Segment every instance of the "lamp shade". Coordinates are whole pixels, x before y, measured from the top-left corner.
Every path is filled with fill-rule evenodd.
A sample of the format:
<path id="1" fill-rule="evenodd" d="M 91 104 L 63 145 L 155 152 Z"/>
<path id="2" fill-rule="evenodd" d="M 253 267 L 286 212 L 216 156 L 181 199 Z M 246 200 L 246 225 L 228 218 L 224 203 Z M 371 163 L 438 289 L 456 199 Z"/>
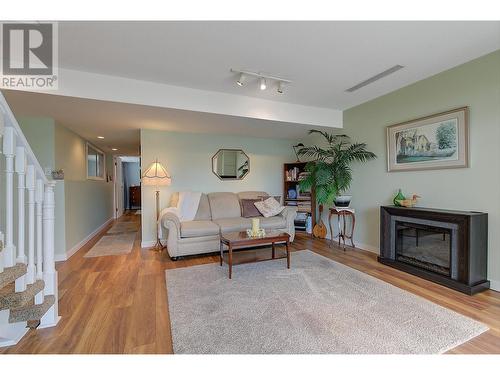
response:
<path id="1" fill-rule="evenodd" d="M 161 163 L 157 160 L 151 164 L 145 171 L 142 176 L 142 181 L 144 185 L 153 185 L 157 186 L 164 185 L 171 185 L 171 178 Z"/>

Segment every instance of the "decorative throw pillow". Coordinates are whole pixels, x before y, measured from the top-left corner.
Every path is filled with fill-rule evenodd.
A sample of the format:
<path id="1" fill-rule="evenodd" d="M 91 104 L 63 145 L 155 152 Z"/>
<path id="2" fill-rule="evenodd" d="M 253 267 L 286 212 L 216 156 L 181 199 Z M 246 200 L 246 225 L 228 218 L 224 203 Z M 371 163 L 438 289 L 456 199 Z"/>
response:
<path id="1" fill-rule="evenodd" d="M 241 203 L 242 217 L 247 218 L 257 217 L 262 216 L 261 214 L 254 204 L 255 202 L 259 202 L 262 200 L 260 199 L 241 199 L 240 201 Z"/>
<path id="2" fill-rule="evenodd" d="M 273 197 L 271 197 L 263 201 L 259 201 L 254 203 L 255 206 L 263 216 L 267 218 L 268 217 L 276 216 L 277 215 L 283 211 L 285 207 L 280 205 L 280 203 Z"/>

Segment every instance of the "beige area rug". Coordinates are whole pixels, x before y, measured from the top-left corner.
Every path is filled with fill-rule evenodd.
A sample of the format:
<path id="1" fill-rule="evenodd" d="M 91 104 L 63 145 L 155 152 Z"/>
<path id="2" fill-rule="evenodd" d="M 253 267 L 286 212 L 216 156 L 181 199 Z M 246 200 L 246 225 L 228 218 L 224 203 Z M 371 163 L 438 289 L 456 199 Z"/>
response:
<path id="1" fill-rule="evenodd" d="M 84 257 L 94 257 L 114 255 L 122 255 L 130 253 L 133 247 L 137 232 L 128 232 L 130 233 L 125 233 L 110 235 L 105 235 L 92 247 L 90 251 L 85 254 Z"/>
<path id="2" fill-rule="evenodd" d="M 166 275 L 174 353 L 347 353 L 370 354 L 381 353 L 414 353 L 425 354 L 442 353 L 488 330 L 487 326 L 380 280 L 307 250 L 292 253 L 290 270 L 286 269 L 285 260 L 280 260 L 239 265 L 233 267 L 233 280 L 228 279 L 227 265 L 212 264 L 167 270 Z"/>
<path id="3" fill-rule="evenodd" d="M 138 222 L 133 221 L 129 222 L 125 222 L 121 221 L 123 222 L 118 222 L 114 224 L 113 225 L 107 232 L 107 234 L 123 233 L 128 232 L 136 232 L 138 231 L 140 227 L 140 223 Z"/>

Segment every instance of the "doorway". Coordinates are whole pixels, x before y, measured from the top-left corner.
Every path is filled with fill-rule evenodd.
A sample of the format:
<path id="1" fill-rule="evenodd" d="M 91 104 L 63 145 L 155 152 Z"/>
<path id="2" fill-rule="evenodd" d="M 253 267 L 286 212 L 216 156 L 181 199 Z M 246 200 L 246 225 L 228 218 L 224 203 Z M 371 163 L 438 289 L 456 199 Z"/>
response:
<path id="1" fill-rule="evenodd" d="M 141 208 L 141 180 L 140 157 L 134 156 L 116 156 L 114 159 L 114 205 L 115 219 L 123 215 L 125 210 L 134 210 L 139 211 Z"/>

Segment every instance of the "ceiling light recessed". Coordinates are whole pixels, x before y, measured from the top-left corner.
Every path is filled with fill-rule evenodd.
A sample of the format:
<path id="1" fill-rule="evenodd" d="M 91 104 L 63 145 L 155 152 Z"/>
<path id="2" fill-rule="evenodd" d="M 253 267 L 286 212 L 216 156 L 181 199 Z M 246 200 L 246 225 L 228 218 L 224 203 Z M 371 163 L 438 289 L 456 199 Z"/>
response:
<path id="1" fill-rule="evenodd" d="M 265 78 L 261 78 L 260 81 L 260 90 L 266 90 L 267 86 L 266 85 L 266 80 Z"/>
<path id="2" fill-rule="evenodd" d="M 243 86 L 244 84 L 245 77 L 244 73 L 241 73 L 239 77 L 239 78 L 236 83 L 240 86 Z"/>
<path id="3" fill-rule="evenodd" d="M 98 139 L 104 139 L 104 137 L 102 136 L 97 136 Z"/>
<path id="4" fill-rule="evenodd" d="M 119 149 L 115 148 L 112 148 L 112 151 L 117 151 Z"/>
<path id="5" fill-rule="evenodd" d="M 357 90 L 382 78 L 383 78 L 405 67 L 400 65 L 396 65 L 392 67 L 365 80 L 346 90 L 346 92 L 352 92 Z"/>

